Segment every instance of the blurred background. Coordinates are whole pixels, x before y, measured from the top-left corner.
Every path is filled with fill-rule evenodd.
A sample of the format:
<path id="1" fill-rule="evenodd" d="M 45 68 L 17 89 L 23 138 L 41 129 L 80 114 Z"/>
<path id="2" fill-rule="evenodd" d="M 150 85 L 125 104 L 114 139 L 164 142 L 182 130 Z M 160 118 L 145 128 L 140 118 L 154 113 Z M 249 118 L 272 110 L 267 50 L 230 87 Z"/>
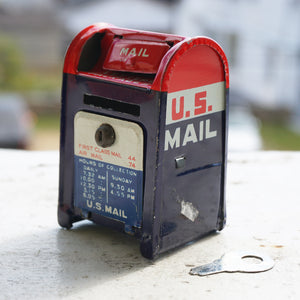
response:
<path id="1" fill-rule="evenodd" d="M 230 72 L 230 106 L 229 151 L 266 150 L 300 150 L 300 0 L 131 0 L 0 0 L 0 147 L 39 150 L 59 149 L 59 130 L 60 96 L 63 60 L 68 45 L 74 36 L 85 27 L 96 22 L 106 22 L 122 27 L 170 33 L 187 36 L 205 35 L 214 39 L 222 46 L 229 60 Z"/>

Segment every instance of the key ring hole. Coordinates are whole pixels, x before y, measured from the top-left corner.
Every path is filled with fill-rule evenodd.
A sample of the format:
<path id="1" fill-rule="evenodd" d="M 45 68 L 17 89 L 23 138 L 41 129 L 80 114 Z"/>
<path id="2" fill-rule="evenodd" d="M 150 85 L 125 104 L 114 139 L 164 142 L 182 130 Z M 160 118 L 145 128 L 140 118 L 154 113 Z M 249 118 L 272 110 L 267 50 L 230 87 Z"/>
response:
<path id="1" fill-rule="evenodd" d="M 242 257 L 242 260 L 250 264 L 259 264 L 264 261 L 263 260 L 261 257 L 253 255 L 246 255 Z"/>

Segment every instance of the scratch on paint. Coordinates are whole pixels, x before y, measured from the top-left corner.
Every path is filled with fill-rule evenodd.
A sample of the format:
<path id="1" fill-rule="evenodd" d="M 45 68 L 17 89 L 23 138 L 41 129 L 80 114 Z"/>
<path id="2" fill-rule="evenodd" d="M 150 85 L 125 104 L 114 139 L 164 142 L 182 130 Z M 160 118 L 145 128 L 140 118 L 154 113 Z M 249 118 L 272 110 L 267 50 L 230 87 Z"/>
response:
<path id="1" fill-rule="evenodd" d="M 194 207 L 192 203 L 188 202 L 185 202 L 183 199 L 181 202 L 181 214 L 185 216 L 187 218 L 193 222 L 194 222 L 198 215 L 199 215 L 199 211 Z"/>

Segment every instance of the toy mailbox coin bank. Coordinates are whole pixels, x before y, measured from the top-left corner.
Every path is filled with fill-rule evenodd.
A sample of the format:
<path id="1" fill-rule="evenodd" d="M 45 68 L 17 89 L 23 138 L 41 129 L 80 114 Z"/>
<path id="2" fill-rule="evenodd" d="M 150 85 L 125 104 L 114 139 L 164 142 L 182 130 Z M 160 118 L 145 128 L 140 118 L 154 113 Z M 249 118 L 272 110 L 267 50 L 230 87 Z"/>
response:
<path id="1" fill-rule="evenodd" d="M 60 168 L 58 220 L 61 227 L 70 228 L 74 222 L 85 219 L 114 228 L 135 236 L 139 239 L 142 256 L 149 258 L 223 228 L 225 224 L 225 201 L 224 197 L 226 162 L 228 91 L 228 64 L 224 53 L 217 43 L 206 37 L 187 38 L 180 36 L 124 29 L 101 23 L 90 26 L 78 34 L 72 42 L 65 57 L 62 94 L 61 121 Z"/>

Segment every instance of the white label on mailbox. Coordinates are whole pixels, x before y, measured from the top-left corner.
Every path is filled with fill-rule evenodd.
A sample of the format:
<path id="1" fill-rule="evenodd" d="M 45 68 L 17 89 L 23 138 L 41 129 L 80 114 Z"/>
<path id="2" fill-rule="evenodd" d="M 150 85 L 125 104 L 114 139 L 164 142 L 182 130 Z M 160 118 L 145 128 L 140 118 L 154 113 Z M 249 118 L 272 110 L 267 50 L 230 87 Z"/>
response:
<path id="1" fill-rule="evenodd" d="M 183 90 L 167 94 L 167 102 L 166 125 L 167 125 L 186 120 L 191 119 L 202 116 L 221 111 L 225 109 L 225 82 L 220 82 L 212 84 L 185 90 Z"/>
<path id="2" fill-rule="evenodd" d="M 143 132 L 141 127 L 135 123 L 109 117 L 80 111 L 76 115 L 74 121 L 74 151 L 75 155 L 120 166 L 136 170 L 143 170 Z M 115 132 L 115 142 L 110 147 L 104 148 L 100 147 L 96 142 L 95 137 L 96 130 L 103 124 L 108 124 L 112 126 Z"/>

